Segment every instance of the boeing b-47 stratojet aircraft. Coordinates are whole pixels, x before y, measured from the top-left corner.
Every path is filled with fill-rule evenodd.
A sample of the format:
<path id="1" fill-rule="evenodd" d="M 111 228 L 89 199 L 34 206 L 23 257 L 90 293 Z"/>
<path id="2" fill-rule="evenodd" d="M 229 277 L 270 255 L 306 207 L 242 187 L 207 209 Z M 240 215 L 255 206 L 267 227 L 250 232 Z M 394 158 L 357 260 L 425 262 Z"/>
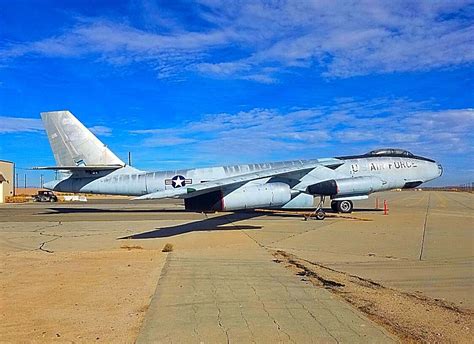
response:
<path id="1" fill-rule="evenodd" d="M 319 159 L 237 165 L 169 171 L 149 172 L 139 170 L 127 165 L 122 161 L 68 111 L 43 112 L 41 115 L 57 165 L 53 167 L 36 167 L 36 169 L 61 171 L 62 178 L 46 183 L 44 187 L 51 190 L 63 192 L 108 194 L 137 196 L 138 200 L 150 199 L 177 198 L 184 199 L 185 210 L 202 212 L 213 211 L 230 211 L 259 208 L 286 209 L 314 209 L 314 198 L 319 197 L 315 212 L 316 219 L 324 219 L 325 214 L 322 208 L 325 197 L 330 197 L 332 210 L 349 214 L 353 208 L 353 201 L 367 198 L 370 193 L 398 188 L 413 188 L 442 175 L 442 166 L 429 158 L 414 155 L 406 150 L 396 149 L 379 149 L 360 155 Z"/>

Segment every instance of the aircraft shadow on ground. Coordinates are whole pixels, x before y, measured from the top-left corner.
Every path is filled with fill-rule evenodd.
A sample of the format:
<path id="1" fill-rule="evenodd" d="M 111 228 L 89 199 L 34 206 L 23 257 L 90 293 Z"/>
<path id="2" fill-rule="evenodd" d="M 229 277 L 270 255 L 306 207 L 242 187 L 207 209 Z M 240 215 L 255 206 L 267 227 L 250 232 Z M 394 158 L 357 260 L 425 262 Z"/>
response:
<path id="1" fill-rule="evenodd" d="M 254 212 L 249 212 L 247 213 L 233 213 L 217 217 L 207 218 L 203 220 L 173 226 L 157 228 L 151 231 L 141 233 L 119 238 L 117 239 L 143 239 L 162 238 L 169 237 L 192 232 L 212 231 L 221 230 L 258 230 L 262 228 L 261 226 L 243 225 L 235 225 L 234 222 L 240 221 L 264 215 Z"/>
<path id="2" fill-rule="evenodd" d="M 47 209 L 50 210 L 39 214 L 44 215 L 65 214 L 72 213 L 142 213 L 185 213 L 190 212 L 183 209 L 114 209 L 92 208 L 70 208 L 56 207 Z M 290 217 L 299 217 L 302 215 L 297 213 L 293 214 L 290 212 L 295 211 L 305 211 L 311 213 L 315 209 L 309 209 L 296 209 L 288 210 L 288 213 L 278 212 L 273 213 L 271 212 L 263 212 L 258 214 L 261 216 L 265 215 L 269 216 Z M 383 211 L 383 209 L 367 208 L 356 208 L 353 212 L 378 212 Z M 330 213 L 333 211 L 329 208 L 324 208 L 324 211 Z M 237 212 L 234 214 L 241 214 L 243 213 Z"/>

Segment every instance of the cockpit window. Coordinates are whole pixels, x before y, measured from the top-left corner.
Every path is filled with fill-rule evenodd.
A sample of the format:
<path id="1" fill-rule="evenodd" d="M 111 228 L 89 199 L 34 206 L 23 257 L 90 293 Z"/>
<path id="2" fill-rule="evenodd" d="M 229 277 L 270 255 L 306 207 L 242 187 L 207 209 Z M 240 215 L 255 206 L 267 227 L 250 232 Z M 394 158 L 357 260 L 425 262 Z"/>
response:
<path id="1" fill-rule="evenodd" d="M 405 150 L 399 149 L 378 149 L 369 152 L 368 155 L 375 156 L 394 156 L 392 155 L 401 156 L 412 156 L 414 155 L 410 152 Z"/>

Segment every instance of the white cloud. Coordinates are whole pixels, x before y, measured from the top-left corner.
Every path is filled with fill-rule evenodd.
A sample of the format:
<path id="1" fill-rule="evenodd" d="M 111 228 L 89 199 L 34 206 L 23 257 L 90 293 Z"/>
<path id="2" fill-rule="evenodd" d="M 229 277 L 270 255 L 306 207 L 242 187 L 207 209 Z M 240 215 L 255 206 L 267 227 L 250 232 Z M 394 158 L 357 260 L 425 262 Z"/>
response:
<path id="1" fill-rule="evenodd" d="M 184 145 L 196 142 L 196 140 L 194 139 L 185 138 L 176 136 L 167 136 L 161 137 L 156 135 L 146 139 L 142 142 L 143 146 L 150 147 L 162 147 L 175 146 Z"/>
<path id="2" fill-rule="evenodd" d="M 44 127 L 41 119 L 0 116 L 0 134 L 21 133 L 29 132 L 31 133 L 44 132 Z M 112 136 L 112 129 L 108 127 L 102 126 L 93 126 L 88 129 L 95 134 L 101 136 Z"/>
<path id="3" fill-rule="evenodd" d="M 277 64 L 280 71 L 293 67 L 305 67 L 314 66 L 328 77 L 347 77 L 375 73 L 423 70 L 441 67 L 448 67 L 474 62 L 473 38 L 474 32 L 472 4 L 468 1 L 434 2 L 420 2 L 416 3 L 404 1 L 376 2 L 304 2 L 284 1 L 271 5 L 266 2 L 245 3 L 241 6 L 229 6 L 227 1 L 202 1 L 214 8 L 220 8 L 213 13 L 225 13 L 219 17 L 232 19 L 220 19 L 213 17 L 208 20 L 219 22 L 222 27 L 231 27 L 248 39 L 247 44 L 253 48 L 252 53 L 246 58 L 240 58 L 238 64 L 255 73 L 271 63 Z M 233 60 L 224 62 L 232 65 Z"/>
<path id="4" fill-rule="evenodd" d="M 89 130 L 96 135 L 101 136 L 111 136 L 112 134 L 112 129 L 108 127 L 104 126 L 92 126 L 94 127 L 89 127 Z"/>
<path id="5" fill-rule="evenodd" d="M 117 66 L 139 62 L 146 63 L 155 70 L 159 78 L 173 77 L 192 70 L 211 77 L 244 79 L 270 84 L 277 80 L 280 73 L 296 68 L 314 67 L 314 71 L 328 77 L 348 77 L 373 73 L 385 73 L 424 70 L 457 66 L 474 62 L 474 17 L 472 4 L 468 1 L 430 2 L 393 1 L 387 2 L 363 1 L 359 2 L 343 1 L 326 2 L 320 1 L 288 1 L 270 2 L 264 1 L 236 2 L 203 0 L 195 14 L 197 19 L 208 22 L 198 30 L 187 28 L 188 23 L 179 23 L 170 16 L 164 16 L 155 5 L 141 5 L 143 14 L 151 25 L 145 29 L 140 29 L 124 22 L 120 23 L 102 18 L 80 18 L 77 24 L 52 37 L 36 41 L 11 43 L 0 50 L 0 59 L 6 60 L 21 56 L 49 56 L 71 58 L 91 55 Z"/>
<path id="6" fill-rule="evenodd" d="M 147 135 L 142 144 L 152 147 L 160 147 L 177 145 L 182 148 L 190 143 L 186 148 L 187 154 L 198 157 L 204 161 L 213 161 L 218 157 L 224 157 L 226 162 L 243 158 L 251 160 L 268 159 L 274 156 L 278 158 L 306 158 L 322 156 L 317 150 L 325 149 L 339 154 L 358 153 L 381 147 L 397 147 L 413 150 L 417 155 L 438 156 L 461 153 L 466 154 L 474 153 L 473 139 L 474 123 L 474 109 L 459 109 L 427 110 L 432 104 L 411 102 L 403 99 L 376 99 L 372 101 L 360 102 L 350 99 L 336 101 L 333 105 L 283 111 L 257 108 L 232 114 L 227 113 L 209 114 L 204 116 L 199 120 L 188 122 L 176 127 L 131 131 L 137 135 Z"/>
<path id="7" fill-rule="evenodd" d="M 38 132 L 43 130 L 43 126 L 40 119 L 24 118 L 10 117 L 4 116 L 0 116 L 0 134 L 10 133 L 25 132 Z"/>

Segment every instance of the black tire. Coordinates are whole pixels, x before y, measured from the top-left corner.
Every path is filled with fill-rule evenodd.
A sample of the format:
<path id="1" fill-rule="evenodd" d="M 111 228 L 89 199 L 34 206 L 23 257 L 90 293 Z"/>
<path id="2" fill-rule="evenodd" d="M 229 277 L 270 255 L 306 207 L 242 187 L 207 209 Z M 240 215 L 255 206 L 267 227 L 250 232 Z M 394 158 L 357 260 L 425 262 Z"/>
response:
<path id="1" fill-rule="evenodd" d="M 58 201 L 54 198 L 50 198 L 50 202 L 55 202 Z"/>
<path id="2" fill-rule="evenodd" d="M 338 211 L 338 202 L 336 201 L 331 201 L 331 208 L 333 212 L 337 213 Z"/>
<path id="3" fill-rule="evenodd" d="M 317 211 L 315 215 L 316 219 L 319 220 L 324 220 L 326 215 L 325 216 L 325 212 L 321 209 Z"/>
<path id="4" fill-rule="evenodd" d="M 353 205 L 352 201 L 348 200 L 338 201 L 338 212 L 343 213 L 351 213 L 353 209 Z"/>

